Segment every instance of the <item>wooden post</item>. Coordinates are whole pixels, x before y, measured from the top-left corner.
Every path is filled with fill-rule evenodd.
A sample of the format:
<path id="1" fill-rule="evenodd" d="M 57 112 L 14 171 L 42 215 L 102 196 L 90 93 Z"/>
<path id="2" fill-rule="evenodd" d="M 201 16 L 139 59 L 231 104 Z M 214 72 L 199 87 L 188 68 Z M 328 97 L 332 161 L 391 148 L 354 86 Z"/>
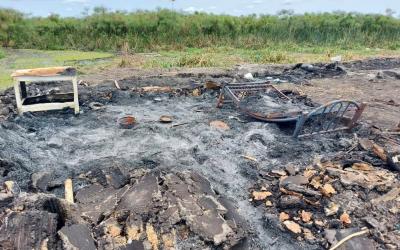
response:
<path id="1" fill-rule="evenodd" d="M 19 80 L 17 79 L 15 79 L 14 82 L 14 88 L 16 101 L 17 109 L 19 114 L 22 114 L 22 101 L 21 97 L 20 88 Z"/>
<path id="2" fill-rule="evenodd" d="M 73 187 L 72 180 L 70 179 L 66 179 L 65 182 L 65 200 L 66 200 L 71 203 L 74 203 L 73 191 Z"/>

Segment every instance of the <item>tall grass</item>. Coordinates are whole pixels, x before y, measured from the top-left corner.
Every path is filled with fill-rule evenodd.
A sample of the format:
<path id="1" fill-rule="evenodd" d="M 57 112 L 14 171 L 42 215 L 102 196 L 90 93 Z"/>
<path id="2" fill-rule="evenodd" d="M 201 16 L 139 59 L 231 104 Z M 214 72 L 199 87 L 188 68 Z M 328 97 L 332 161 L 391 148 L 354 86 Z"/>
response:
<path id="1" fill-rule="evenodd" d="M 278 46 L 290 49 L 292 47 L 335 46 L 346 49 L 363 47 L 396 49 L 400 47 L 400 20 L 392 17 L 380 15 L 367 15 L 351 13 L 332 13 L 276 16 L 270 15 L 257 16 L 253 15 L 240 17 L 224 15 L 216 15 L 203 13 L 187 14 L 167 10 L 149 11 L 138 11 L 133 13 L 109 12 L 103 9 L 97 9 L 92 15 L 81 18 L 61 18 L 57 16 L 51 16 L 46 18 L 28 17 L 18 12 L 11 10 L 0 9 L 0 45 L 8 47 L 21 48 L 52 49 L 67 49 L 119 51 L 121 47 L 128 46 L 130 50 L 137 52 L 167 49 L 178 50 L 191 47 L 202 48 L 206 47 L 227 46 L 237 48 L 257 49 Z M 270 60 L 266 54 L 266 58 L 260 60 Z M 279 57 L 272 60 L 281 60 Z"/>
<path id="2" fill-rule="evenodd" d="M 4 51 L 0 48 L 0 59 L 4 58 L 5 56 L 5 55 Z"/>

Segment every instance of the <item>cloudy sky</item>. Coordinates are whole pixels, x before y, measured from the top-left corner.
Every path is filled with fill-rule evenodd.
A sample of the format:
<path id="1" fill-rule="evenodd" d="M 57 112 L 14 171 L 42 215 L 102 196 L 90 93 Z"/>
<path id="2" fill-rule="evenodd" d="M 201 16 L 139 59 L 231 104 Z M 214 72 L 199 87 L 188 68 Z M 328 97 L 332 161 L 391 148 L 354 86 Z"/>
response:
<path id="1" fill-rule="evenodd" d="M 346 11 L 354 11 L 364 13 L 385 13 L 386 8 L 390 8 L 396 11 L 396 16 L 400 14 L 400 0 L 246 0 L 177 0 L 173 2 L 169 0 L 90 0 L 0 0 L 0 7 L 8 7 L 37 16 L 46 16 L 52 13 L 56 13 L 65 16 L 79 16 L 85 8 L 91 8 L 97 6 L 102 6 L 112 10 L 118 10 L 133 11 L 138 9 L 145 10 L 153 10 L 159 7 L 164 8 L 171 8 L 178 10 L 190 12 L 196 11 L 202 11 L 216 13 L 222 13 L 234 15 L 243 15 L 255 13 L 260 14 L 274 14 L 280 10 L 285 9 L 293 9 L 296 13 L 313 12 L 322 12 L 339 10 Z"/>

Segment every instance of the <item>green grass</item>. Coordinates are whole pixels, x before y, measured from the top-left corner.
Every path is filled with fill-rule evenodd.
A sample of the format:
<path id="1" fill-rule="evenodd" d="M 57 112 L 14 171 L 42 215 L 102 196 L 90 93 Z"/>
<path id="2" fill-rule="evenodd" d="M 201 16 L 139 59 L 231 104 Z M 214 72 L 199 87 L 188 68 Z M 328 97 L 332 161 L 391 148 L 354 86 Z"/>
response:
<path id="1" fill-rule="evenodd" d="M 94 52 L 68 51 L 15 50 L 5 50 L 6 57 L 0 60 L 0 89 L 8 87 L 12 85 L 10 74 L 17 69 L 55 66 L 66 65 L 77 67 L 80 75 L 89 73 L 94 74 L 106 68 L 115 68 L 120 67 L 154 69 L 164 69 L 184 67 L 188 68 L 195 67 L 218 67 L 227 68 L 239 64 L 271 64 L 298 63 L 329 62 L 331 57 L 341 55 L 344 61 L 384 56 L 389 57 L 396 56 L 400 56 L 400 50 L 360 48 L 354 49 L 347 49 L 332 47 L 303 47 L 294 45 L 288 46 L 283 45 L 264 49 L 240 49 L 229 47 L 192 48 L 176 51 L 161 51 L 153 53 L 131 53 L 127 52 L 120 56 L 116 56 L 110 53 Z"/>
<path id="2" fill-rule="evenodd" d="M 331 57 L 341 55 L 344 61 L 355 60 L 369 57 L 386 56 L 400 56 L 400 50 L 372 49 L 365 48 L 345 50 L 345 49 L 319 47 L 313 48 L 296 47 L 288 48 L 278 47 L 266 49 L 240 49 L 225 47 L 218 47 L 220 48 L 188 49 L 181 51 L 162 51 L 155 55 L 151 56 L 145 56 L 138 54 L 117 58 L 124 67 L 155 68 L 193 67 L 231 67 L 238 64 L 275 64 L 296 63 L 329 62 Z"/>
<path id="3" fill-rule="evenodd" d="M 12 80 L 10 76 L 12 72 L 18 69 L 25 69 L 42 67 L 65 66 L 72 66 L 77 67 L 80 72 L 84 73 L 89 69 L 114 63 L 114 55 L 110 53 L 96 52 L 68 51 L 52 51 L 30 50 L 6 50 L 4 58 L 0 59 L 0 89 L 12 86 Z"/>
<path id="4" fill-rule="evenodd" d="M 4 51 L 0 48 L 0 59 L 4 58 L 5 56 L 5 55 Z"/>

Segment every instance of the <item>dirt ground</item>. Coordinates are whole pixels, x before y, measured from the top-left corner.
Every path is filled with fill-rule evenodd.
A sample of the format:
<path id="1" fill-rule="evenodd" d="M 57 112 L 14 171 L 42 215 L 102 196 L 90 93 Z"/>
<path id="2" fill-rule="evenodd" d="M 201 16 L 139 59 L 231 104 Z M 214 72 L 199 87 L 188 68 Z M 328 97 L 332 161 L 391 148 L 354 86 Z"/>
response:
<path id="1" fill-rule="evenodd" d="M 139 249 L 253 249 L 314 249 L 325 248 L 335 243 L 340 238 L 334 230 L 347 229 L 355 230 L 368 224 L 364 221 L 370 198 L 376 199 L 391 189 L 400 191 L 398 174 L 387 169 L 386 162 L 378 158 L 359 143 L 358 138 L 370 139 L 383 146 L 386 154 L 390 148 L 399 152 L 399 137 L 395 134 L 388 140 L 369 125 L 375 125 L 383 130 L 394 128 L 398 122 L 400 80 L 397 71 L 400 67 L 400 59 L 378 59 L 337 65 L 244 65 L 229 69 L 182 69 L 154 72 L 124 69 L 107 71 L 99 75 L 82 77 L 79 88 L 82 112 L 76 117 L 71 110 L 32 113 L 16 116 L 13 90 L 9 89 L 0 94 L 0 172 L 0 181 L 6 188 L 0 188 L 0 216 L 11 223 L 0 223 L 0 242 L 6 249 L 16 241 L 24 242 L 33 248 L 46 244 L 49 248 L 59 249 L 86 245 L 86 249 L 128 249 L 135 246 Z M 205 89 L 204 82 L 211 81 L 218 84 L 267 79 L 282 88 L 288 87 L 305 93 L 315 101 L 322 103 L 337 98 L 368 102 L 369 106 L 358 127 L 351 133 L 342 132 L 308 138 L 296 139 L 291 136 L 291 128 L 252 119 L 238 112 L 233 106 L 227 105 L 220 109 L 215 108 L 220 90 Z M 337 196 L 324 198 L 320 207 L 309 209 L 322 220 L 330 220 L 319 228 L 303 223 L 300 233 L 293 235 L 283 228 L 277 216 L 283 209 L 278 206 L 266 211 L 266 198 L 255 198 L 252 191 L 273 192 L 273 204 L 282 204 L 281 188 L 277 185 L 287 178 L 285 186 L 308 184 L 310 180 L 297 176 L 315 166 L 315 158 L 322 162 L 339 161 L 322 170 L 318 168 L 321 184 L 334 186 Z M 348 160 L 367 165 L 377 171 L 380 177 L 388 177 L 383 188 L 364 190 L 362 186 L 348 186 Z M 395 210 L 381 222 L 392 226 L 383 229 L 374 222 L 377 233 L 361 243 L 371 243 L 375 249 L 397 247 L 399 212 Z M 352 216 L 354 228 L 348 228 L 336 218 L 324 218 L 324 209 L 331 201 L 339 204 Z M 29 95 L 65 92 L 69 85 L 62 83 L 56 84 L 30 84 Z M 71 177 L 77 201 L 73 206 L 64 204 L 64 181 Z M 367 221 L 382 219 L 398 202 L 397 196 L 385 205 L 381 204 Z M 137 123 L 132 129 L 122 129 L 118 119 L 128 115 L 136 117 Z M 299 211 L 296 206 L 284 211 L 294 218 Z M 160 123 L 161 115 L 171 116 L 173 123 Z M 303 192 L 321 197 L 321 193 L 295 186 Z M 280 181 L 271 177 L 271 171 L 279 171 Z M 160 91 L 143 88 L 148 86 L 164 86 Z M 322 236 L 324 228 L 332 237 L 326 239 Z M 18 188 L 10 188 L 6 181 L 13 181 Z M 247 73 L 252 73 L 253 80 L 243 79 Z M 354 195 L 360 196 L 352 204 L 348 203 Z M 306 231 L 313 234 L 314 240 L 307 239 Z M 285 170 L 290 165 L 295 166 L 299 170 Z M 388 232 L 389 239 L 382 236 L 382 232 Z M 22 230 L 30 221 L 36 222 Z M 362 205 L 366 207 L 363 212 L 358 208 Z M 118 80 L 119 90 L 113 83 Z M 301 183 L 295 183 L 300 177 Z"/>
<path id="2" fill-rule="evenodd" d="M 352 99 L 358 102 L 365 102 L 368 106 L 363 116 L 362 120 L 371 125 L 375 125 L 383 129 L 393 129 L 396 125 L 400 123 L 400 80 L 395 78 L 387 77 L 384 79 L 377 79 L 376 76 L 381 71 L 366 71 L 363 70 L 355 72 L 350 72 L 347 76 L 333 79 L 315 79 L 311 81 L 312 86 L 303 86 L 302 88 L 307 95 L 314 100 L 321 103 L 331 101 L 337 99 Z M 392 70 L 398 74 L 398 70 Z"/>

